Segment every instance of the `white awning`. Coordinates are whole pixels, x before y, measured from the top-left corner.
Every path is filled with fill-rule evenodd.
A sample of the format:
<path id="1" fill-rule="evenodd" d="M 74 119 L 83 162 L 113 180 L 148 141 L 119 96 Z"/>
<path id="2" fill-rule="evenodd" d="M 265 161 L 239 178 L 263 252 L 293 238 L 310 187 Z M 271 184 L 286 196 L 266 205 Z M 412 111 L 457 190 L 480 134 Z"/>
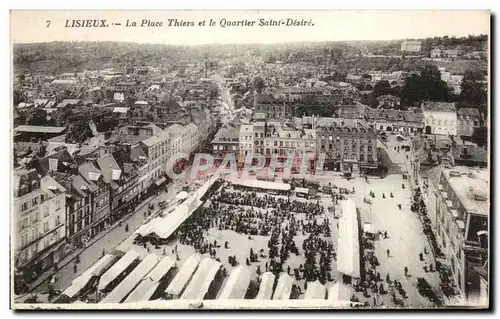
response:
<path id="1" fill-rule="evenodd" d="M 180 299 L 197 300 L 203 300 L 205 295 L 208 291 L 211 284 L 220 268 L 221 264 L 213 259 L 207 257 L 201 261 L 199 266 L 193 277 L 186 288 Z"/>
<path id="2" fill-rule="evenodd" d="M 272 298 L 273 293 L 273 289 L 275 278 L 274 274 L 270 272 L 265 272 L 262 276 L 262 277 L 258 293 L 255 299 L 271 300 Z"/>
<path id="3" fill-rule="evenodd" d="M 293 285 L 293 281 L 292 277 L 285 273 L 280 275 L 275 291 L 274 290 L 273 300 L 289 300 L 290 298 L 291 293 Z"/>
<path id="4" fill-rule="evenodd" d="M 338 231 L 338 257 L 337 270 L 341 273 L 356 278 L 360 278 L 360 261 L 359 236 L 357 216 L 356 206 L 353 200 L 350 199 L 341 201 L 341 205 L 342 215 L 339 221 L 339 229 L 333 231 Z"/>
<path id="5" fill-rule="evenodd" d="M 241 265 L 234 269 L 231 273 L 223 289 L 218 298 L 219 299 L 244 299 L 251 279 L 251 273 L 246 267 Z"/>
<path id="6" fill-rule="evenodd" d="M 158 257 L 154 254 L 149 254 L 131 273 L 126 276 L 124 280 L 107 295 L 100 303 L 121 303 L 126 296 L 134 289 L 141 280 L 144 277 L 151 271 L 158 262 Z"/>
<path id="7" fill-rule="evenodd" d="M 176 199 L 183 200 L 187 198 L 189 194 L 187 192 L 183 191 L 179 192 L 176 196 Z"/>
<path id="8" fill-rule="evenodd" d="M 319 281 L 314 281 L 316 282 L 308 282 L 307 286 L 307 290 L 305 294 L 304 299 L 325 299 L 326 297 L 326 290 L 325 286 L 320 283 Z"/>
<path id="9" fill-rule="evenodd" d="M 231 180 L 232 184 L 251 188 L 265 189 L 270 190 L 288 191 L 291 189 L 291 185 L 289 184 L 274 182 L 265 181 L 257 180 L 249 180 L 237 179 L 232 181 Z"/>
<path id="10" fill-rule="evenodd" d="M 133 250 L 128 251 L 122 258 L 108 270 L 104 273 L 100 279 L 98 289 L 103 290 L 126 269 L 139 257 L 139 253 Z"/>
<path id="11" fill-rule="evenodd" d="M 296 193 L 300 193 L 307 194 L 309 193 L 309 189 L 308 188 L 296 187 L 295 190 Z"/>
<path id="12" fill-rule="evenodd" d="M 165 292 L 172 295 L 176 296 L 180 296 L 181 292 L 185 287 L 190 278 L 195 271 L 201 259 L 201 254 L 195 253 L 189 257 L 182 266 L 179 271 L 174 278 L 167 288 Z"/>
<path id="13" fill-rule="evenodd" d="M 149 300 L 156 290 L 160 283 L 160 280 L 175 266 L 175 262 L 168 255 L 162 259 L 140 283 L 131 293 L 125 300 L 124 302 L 133 302 Z"/>

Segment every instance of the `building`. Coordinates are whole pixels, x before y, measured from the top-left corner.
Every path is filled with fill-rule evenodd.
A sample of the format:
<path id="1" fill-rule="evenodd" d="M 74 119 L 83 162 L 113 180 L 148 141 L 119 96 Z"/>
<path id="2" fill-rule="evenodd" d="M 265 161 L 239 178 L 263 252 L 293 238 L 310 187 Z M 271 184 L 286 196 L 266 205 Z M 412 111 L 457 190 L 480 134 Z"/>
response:
<path id="1" fill-rule="evenodd" d="M 248 157 L 253 158 L 254 154 L 254 134 L 253 125 L 249 124 L 251 125 L 241 125 L 240 129 L 239 138 L 239 154 L 240 162 L 244 162 L 244 160 Z"/>
<path id="2" fill-rule="evenodd" d="M 185 149 L 186 153 L 190 154 L 196 150 L 199 145 L 200 135 L 199 136 L 200 133 L 198 128 L 195 123 L 190 123 L 185 126 L 186 132 L 185 144 L 186 143 Z"/>
<path id="3" fill-rule="evenodd" d="M 88 162 L 78 166 L 78 171 L 81 176 L 89 186 L 91 206 L 91 224 L 92 222 L 91 236 L 93 237 L 104 230 L 111 223 L 110 218 L 110 198 L 109 185 L 104 182 L 101 170 L 96 167 L 94 163 Z"/>
<path id="4" fill-rule="evenodd" d="M 239 149 L 240 125 L 227 124 L 222 126 L 216 134 L 214 138 L 211 142 L 212 148 L 212 154 L 214 158 L 215 162 L 220 162 L 224 159 L 227 154 L 234 154 L 235 158 L 238 158 Z"/>
<path id="5" fill-rule="evenodd" d="M 148 162 L 142 148 L 137 144 L 131 147 L 120 148 L 115 151 L 101 163 L 105 165 L 109 162 L 111 166 L 114 166 L 114 161 L 121 172 L 120 177 L 110 184 L 110 205 L 112 216 L 111 220 L 115 221 L 119 218 L 135 208 L 146 196 L 148 191 L 146 180 L 149 166 Z"/>
<path id="6" fill-rule="evenodd" d="M 475 130 L 480 127 L 481 117 L 478 109 L 474 108 L 461 108 L 457 110 L 458 135 L 463 136 L 472 136 Z"/>
<path id="7" fill-rule="evenodd" d="M 377 168 L 378 164 L 377 153 L 377 136 L 374 130 L 370 128 L 341 127 L 334 125 L 329 127 L 323 126 L 317 127 L 317 134 L 318 156 L 323 153 L 325 157 L 324 168 L 330 170 L 357 173 L 361 174 Z"/>
<path id="8" fill-rule="evenodd" d="M 66 196 L 65 189 L 51 177 L 47 175 L 40 179 L 35 169 L 29 170 L 22 169 L 14 171 L 14 200 L 13 204 L 14 210 L 14 225 L 15 269 L 16 277 L 21 279 L 21 282 L 31 282 L 65 256 L 65 214 Z"/>
<path id="9" fill-rule="evenodd" d="M 383 95 L 378 97 L 377 100 L 380 104 L 376 107 L 378 108 L 391 109 L 399 108 L 401 99 L 400 97 L 394 96 L 389 94 L 387 95 Z"/>
<path id="10" fill-rule="evenodd" d="M 66 127 L 39 126 L 27 125 L 21 125 L 14 128 L 14 141 L 24 141 L 28 142 L 32 141 L 45 140 L 64 134 L 66 130 Z"/>
<path id="11" fill-rule="evenodd" d="M 254 113 L 264 113 L 267 119 L 280 119 L 287 118 L 292 116 L 292 109 L 289 102 L 284 99 L 280 98 L 274 98 L 274 96 L 267 94 L 255 94 L 254 97 Z"/>
<path id="12" fill-rule="evenodd" d="M 450 267 L 457 287 L 460 291 L 464 299 L 471 301 L 478 301 L 480 293 L 480 276 L 473 268 L 481 267 L 486 263 L 488 255 L 489 195 L 489 175 L 488 170 L 457 166 L 450 169 L 443 169 L 437 183 L 428 183 L 428 211 L 430 220 L 435 232 L 437 241 L 442 250 L 447 263 Z"/>
<path id="13" fill-rule="evenodd" d="M 418 53 L 421 51 L 421 41 L 417 40 L 403 40 L 402 44 L 401 45 L 401 52 Z"/>
<path id="14" fill-rule="evenodd" d="M 286 122 L 266 122 L 264 129 L 264 152 L 263 154 L 266 159 L 266 165 L 270 164 L 272 159 L 276 157 L 278 161 L 283 161 L 290 156 L 296 159 L 305 159 L 310 161 L 308 169 L 314 169 L 316 154 L 317 143 L 316 138 L 316 131 L 313 129 L 297 129 L 292 123 Z M 295 161 L 291 164 L 297 166 L 301 163 Z"/>
<path id="15" fill-rule="evenodd" d="M 425 134 L 444 135 L 457 136 L 457 115 L 455 106 L 455 102 L 437 102 L 423 101 L 421 107 L 423 111 L 425 128 Z"/>
<path id="16" fill-rule="evenodd" d="M 365 113 L 365 117 L 369 127 L 374 129 L 379 132 L 391 132 L 410 133 L 410 134 L 423 132 L 423 126 L 424 122 L 423 117 L 423 113 L 415 111 L 401 111 L 390 109 L 367 109 Z"/>

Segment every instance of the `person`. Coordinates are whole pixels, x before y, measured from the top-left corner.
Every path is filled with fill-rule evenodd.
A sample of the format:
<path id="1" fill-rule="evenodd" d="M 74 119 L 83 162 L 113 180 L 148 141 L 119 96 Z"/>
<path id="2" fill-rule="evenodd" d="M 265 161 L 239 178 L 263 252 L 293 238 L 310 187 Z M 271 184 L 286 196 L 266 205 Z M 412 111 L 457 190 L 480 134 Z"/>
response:
<path id="1" fill-rule="evenodd" d="M 388 238 L 387 231 L 384 231 L 384 238 Z"/>
<path id="2" fill-rule="evenodd" d="M 408 267 L 405 266 L 404 268 L 405 276 L 406 278 L 408 275 Z"/>
<path id="3" fill-rule="evenodd" d="M 78 268 L 76 263 L 75 262 L 73 269 L 75 274 L 77 272 Z"/>
<path id="4" fill-rule="evenodd" d="M 423 254 L 421 253 L 419 253 L 419 257 L 420 261 L 421 261 L 425 260 L 423 258 Z"/>
<path id="5" fill-rule="evenodd" d="M 386 250 L 387 256 L 388 258 L 390 255 L 390 249 L 388 249 Z"/>
<path id="6" fill-rule="evenodd" d="M 427 247 L 424 247 L 424 253 L 427 254 L 428 254 L 427 249 Z"/>
<path id="7" fill-rule="evenodd" d="M 398 204 L 398 207 L 400 211 L 401 209 L 401 204 Z"/>
<path id="8" fill-rule="evenodd" d="M 433 264 L 430 264 L 429 267 L 429 271 L 432 272 L 434 271 L 433 266 Z"/>
<path id="9" fill-rule="evenodd" d="M 390 194 L 391 199 L 392 198 L 394 197 L 392 191 Z"/>
<path id="10" fill-rule="evenodd" d="M 390 283 L 390 277 L 389 273 L 387 273 L 386 278 L 387 283 L 391 284 Z"/>
<path id="11" fill-rule="evenodd" d="M 385 199 L 385 193 L 383 193 L 382 198 Z"/>

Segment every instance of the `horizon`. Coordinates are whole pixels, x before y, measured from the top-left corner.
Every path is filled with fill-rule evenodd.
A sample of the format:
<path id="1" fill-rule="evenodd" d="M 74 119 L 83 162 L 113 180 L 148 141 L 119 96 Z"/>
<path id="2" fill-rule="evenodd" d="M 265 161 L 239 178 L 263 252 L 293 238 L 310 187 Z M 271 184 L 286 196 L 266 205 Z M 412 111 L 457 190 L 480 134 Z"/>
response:
<path id="1" fill-rule="evenodd" d="M 253 45 L 279 45 L 300 44 L 315 43 L 315 44 L 332 43 L 367 42 L 398 42 L 406 40 L 411 40 L 422 41 L 427 39 L 448 37 L 451 38 L 466 38 L 470 36 L 476 37 L 483 36 L 488 36 L 488 34 L 483 33 L 479 34 L 471 34 L 460 36 L 450 36 L 446 34 L 421 38 L 410 38 L 388 39 L 360 40 L 312 40 L 308 41 L 308 40 L 284 42 L 269 42 L 271 43 L 259 42 L 233 43 L 223 43 L 219 42 L 196 44 L 171 44 L 167 43 L 145 42 L 110 40 L 81 40 L 77 41 L 71 40 L 54 40 L 39 42 L 22 42 L 12 43 L 13 46 L 18 45 L 35 45 L 40 44 L 71 43 L 97 43 L 101 44 L 110 43 L 146 45 L 156 45 L 163 46 L 186 47 L 213 46 L 214 45 L 234 45 L 238 46 Z"/>

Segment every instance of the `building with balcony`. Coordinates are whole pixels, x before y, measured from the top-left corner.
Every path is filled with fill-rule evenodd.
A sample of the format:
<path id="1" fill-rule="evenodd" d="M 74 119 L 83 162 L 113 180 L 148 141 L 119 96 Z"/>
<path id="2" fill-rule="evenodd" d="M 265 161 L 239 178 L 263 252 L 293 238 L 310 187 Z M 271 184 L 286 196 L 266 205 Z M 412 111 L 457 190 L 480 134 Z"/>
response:
<path id="1" fill-rule="evenodd" d="M 35 279 L 65 256 L 65 212 L 66 198 L 65 189 L 48 174 L 40 179 L 35 169 L 29 170 L 15 170 L 14 177 L 14 228 L 15 266 L 16 276 L 20 276 L 24 282 L 29 282 Z"/>
<path id="2" fill-rule="evenodd" d="M 378 164 L 377 151 L 377 136 L 373 129 L 369 128 L 359 128 L 346 126 L 341 127 L 334 124 L 331 126 L 317 126 L 317 134 L 318 156 L 325 155 L 324 168 L 328 170 L 340 171 L 356 173 L 362 173 L 377 168 Z"/>
<path id="3" fill-rule="evenodd" d="M 481 283 L 480 276 L 473 268 L 481 267 L 486 263 L 488 255 L 489 207 L 489 174 L 487 170 L 459 166 L 448 169 L 443 169 L 436 184 L 429 182 L 427 190 L 428 214 L 435 232 L 437 241 L 441 247 L 445 258 L 451 269 L 455 283 L 463 298 L 471 302 L 476 302 L 480 299 Z"/>

